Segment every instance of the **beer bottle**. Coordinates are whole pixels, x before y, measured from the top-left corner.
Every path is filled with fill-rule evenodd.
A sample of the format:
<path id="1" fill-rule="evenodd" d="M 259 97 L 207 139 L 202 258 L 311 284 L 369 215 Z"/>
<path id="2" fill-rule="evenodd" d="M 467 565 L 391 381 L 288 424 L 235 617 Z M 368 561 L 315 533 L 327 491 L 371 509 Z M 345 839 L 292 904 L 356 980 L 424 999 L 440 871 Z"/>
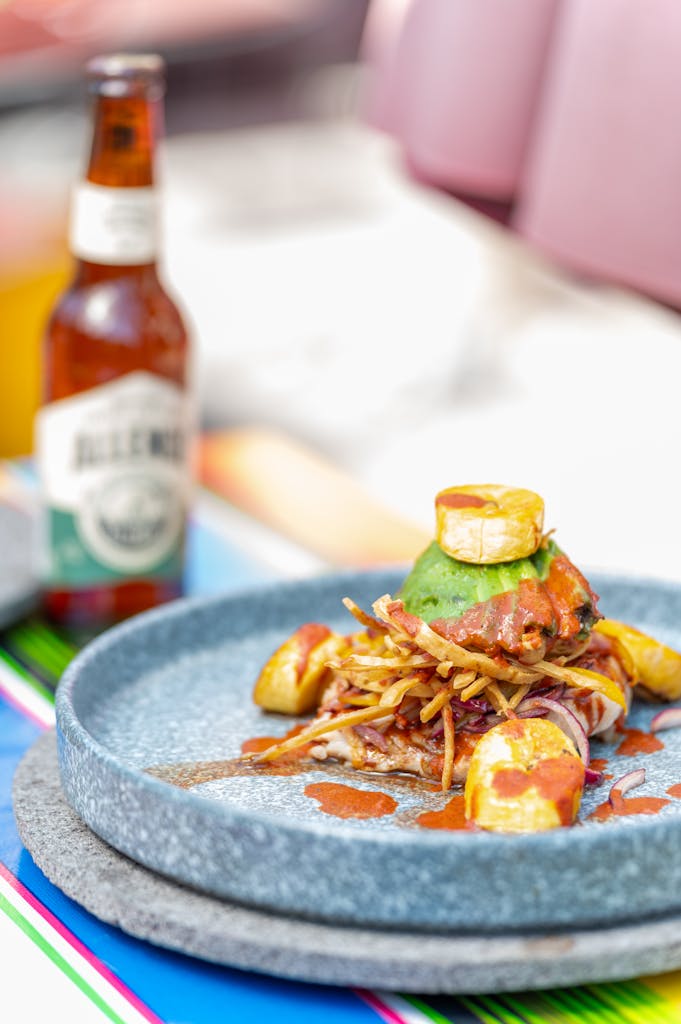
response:
<path id="1" fill-rule="evenodd" d="M 189 496 L 188 336 L 180 313 L 159 280 L 156 261 L 158 254 L 157 196 L 154 184 L 155 140 L 160 128 L 165 68 L 159 55 L 121 54 L 96 57 L 86 65 L 87 84 L 93 100 L 93 137 L 86 177 L 74 190 L 69 241 L 75 261 L 74 280 L 57 302 L 46 330 L 43 354 L 43 403 L 37 419 L 36 445 L 44 511 L 44 596 L 46 612 L 61 623 L 95 629 L 181 594 L 185 526 Z"/>

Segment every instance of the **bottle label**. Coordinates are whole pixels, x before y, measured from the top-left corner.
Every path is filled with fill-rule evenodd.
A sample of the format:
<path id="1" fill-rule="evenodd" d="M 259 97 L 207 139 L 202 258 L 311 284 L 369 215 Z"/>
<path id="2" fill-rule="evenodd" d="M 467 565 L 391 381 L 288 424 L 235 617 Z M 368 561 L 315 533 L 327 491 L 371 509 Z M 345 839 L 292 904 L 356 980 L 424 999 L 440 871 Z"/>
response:
<path id="1" fill-rule="evenodd" d="M 45 514 L 44 577 L 46 584 L 72 589 L 129 578 L 177 578 L 182 570 L 184 530 L 190 495 L 189 449 L 190 417 L 186 394 L 175 384 L 146 372 L 135 372 L 99 387 L 45 406 L 38 415 L 36 443 Z"/>
<path id="2" fill-rule="evenodd" d="M 71 253 L 76 257 L 90 262 L 107 265 L 139 265 L 155 261 L 158 249 L 158 215 L 157 194 L 154 187 L 107 187 L 84 181 L 76 186 L 72 199 L 70 238 Z"/>

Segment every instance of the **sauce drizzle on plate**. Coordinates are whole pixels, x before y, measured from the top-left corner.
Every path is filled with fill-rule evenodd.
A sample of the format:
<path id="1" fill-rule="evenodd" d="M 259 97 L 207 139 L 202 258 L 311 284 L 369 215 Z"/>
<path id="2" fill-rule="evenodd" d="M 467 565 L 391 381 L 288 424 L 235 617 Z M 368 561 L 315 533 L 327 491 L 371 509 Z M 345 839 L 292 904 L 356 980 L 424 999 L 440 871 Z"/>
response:
<path id="1" fill-rule="evenodd" d="M 388 794 L 378 791 L 365 790 L 342 784 L 330 782 L 309 783 L 304 790 L 306 796 L 319 802 L 319 810 L 326 814 L 345 819 L 352 818 L 365 819 L 382 817 L 394 813 L 398 806 L 398 801 Z"/>

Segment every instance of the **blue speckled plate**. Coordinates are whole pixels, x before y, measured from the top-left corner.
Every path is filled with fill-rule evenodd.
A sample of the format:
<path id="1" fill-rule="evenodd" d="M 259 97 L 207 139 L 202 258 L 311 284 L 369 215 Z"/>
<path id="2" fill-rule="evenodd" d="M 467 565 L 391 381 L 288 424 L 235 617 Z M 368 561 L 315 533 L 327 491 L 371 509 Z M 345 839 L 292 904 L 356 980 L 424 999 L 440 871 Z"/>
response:
<path id="1" fill-rule="evenodd" d="M 663 797 L 670 802 L 655 816 L 637 815 L 600 822 L 584 820 L 607 796 L 607 784 L 586 794 L 578 826 L 525 837 L 423 829 L 412 824 L 416 809 L 440 809 L 447 799 L 419 784 L 383 776 L 363 776 L 337 767 L 281 776 L 233 775 L 183 790 L 145 772 L 147 767 L 188 762 L 220 762 L 237 757 L 246 738 L 281 735 L 292 727 L 292 719 L 263 713 L 251 703 L 252 685 L 268 655 L 303 621 L 321 621 L 348 632 L 355 623 L 340 603 L 346 593 L 367 608 L 381 593 L 396 592 L 403 575 L 386 572 L 336 575 L 310 581 L 278 584 L 219 599 L 178 602 L 114 628 L 89 646 L 69 667 L 56 695 L 60 769 L 66 798 L 83 820 L 112 846 L 150 868 L 209 893 L 255 906 L 318 919 L 410 928 L 472 930 L 600 925 L 681 910 L 681 801 L 665 795 L 670 786 L 681 781 L 681 729 L 660 733 L 665 749 L 631 759 L 594 740 L 592 756 L 609 758 L 608 771 L 616 776 L 644 764 L 648 780 L 634 795 Z M 591 574 L 605 614 L 639 626 L 681 650 L 681 585 Z M 343 820 L 326 815 L 304 791 L 309 782 L 335 781 L 394 796 L 396 811 L 376 820 Z M 636 705 L 628 724 L 645 730 L 656 707 Z"/>

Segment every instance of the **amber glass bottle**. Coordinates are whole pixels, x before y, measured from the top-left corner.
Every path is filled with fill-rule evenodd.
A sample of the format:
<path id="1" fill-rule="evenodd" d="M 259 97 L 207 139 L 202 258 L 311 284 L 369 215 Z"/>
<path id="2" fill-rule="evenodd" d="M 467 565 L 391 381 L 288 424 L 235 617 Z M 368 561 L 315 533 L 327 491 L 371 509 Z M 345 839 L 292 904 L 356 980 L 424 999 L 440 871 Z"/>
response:
<path id="1" fill-rule="evenodd" d="M 97 628 L 180 595 L 189 486 L 188 338 L 180 313 L 159 280 L 156 263 L 158 252 L 157 197 L 154 185 L 155 143 L 160 131 L 164 82 L 163 62 L 157 55 L 112 55 L 95 58 L 87 64 L 87 82 L 93 101 L 93 139 L 86 177 L 74 190 L 69 243 L 76 262 L 73 281 L 57 303 L 47 328 L 43 356 L 43 404 L 37 420 L 36 445 L 44 508 L 44 601 L 49 616 L 68 625 Z"/>

